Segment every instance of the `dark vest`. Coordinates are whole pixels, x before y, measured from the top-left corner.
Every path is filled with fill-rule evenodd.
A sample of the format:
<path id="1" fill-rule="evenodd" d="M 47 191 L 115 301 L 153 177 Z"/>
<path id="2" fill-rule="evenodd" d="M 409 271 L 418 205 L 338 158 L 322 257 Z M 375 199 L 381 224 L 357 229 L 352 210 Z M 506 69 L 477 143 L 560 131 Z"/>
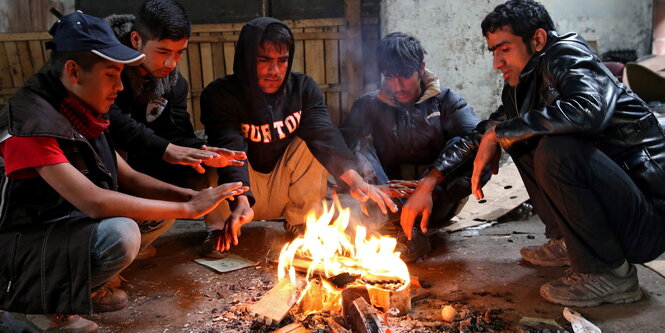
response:
<path id="1" fill-rule="evenodd" d="M 22 180 L 9 179 L 5 176 L 3 163 L 0 178 L 0 245 L 0 309 L 25 313 L 38 313 L 85 314 L 92 313 L 90 294 L 90 244 L 98 221 L 90 219 L 64 199 L 40 177 Z M 40 72 L 29 79 L 25 86 L 19 90 L 0 112 L 0 136 L 44 136 L 56 138 L 69 162 L 96 185 L 104 189 L 117 190 L 117 165 L 113 148 L 108 133 L 90 141 L 76 131 L 68 120 L 55 109 L 67 93 L 57 78 L 47 72 Z"/>

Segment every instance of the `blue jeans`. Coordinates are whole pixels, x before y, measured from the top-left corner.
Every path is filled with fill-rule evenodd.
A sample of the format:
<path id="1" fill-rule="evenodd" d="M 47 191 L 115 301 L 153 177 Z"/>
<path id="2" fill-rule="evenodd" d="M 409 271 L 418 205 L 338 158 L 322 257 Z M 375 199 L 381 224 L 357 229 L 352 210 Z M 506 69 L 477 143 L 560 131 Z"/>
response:
<path id="1" fill-rule="evenodd" d="M 97 289 L 132 263 L 140 249 L 146 248 L 151 243 L 170 228 L 175 220 L 134 222 L 131 218 L 119 217 L 104 219 L 100 222 L 93 236 L 91 247 L 91 286 L 93 290 Z"/>

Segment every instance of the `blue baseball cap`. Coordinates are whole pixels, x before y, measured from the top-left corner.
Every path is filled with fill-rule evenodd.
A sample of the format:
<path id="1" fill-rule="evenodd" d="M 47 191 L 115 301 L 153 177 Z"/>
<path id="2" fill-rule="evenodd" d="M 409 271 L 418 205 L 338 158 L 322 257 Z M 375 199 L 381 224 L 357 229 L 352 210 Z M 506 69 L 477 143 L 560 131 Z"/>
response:
<path id="1" fill-rule="evenodd" d="M 143 60 L 145 56 L 140 52 L 121 43 L 117 38 L 108 24 L 101 18 L 85 14 L 81 11 L 77 11 L 61 17 L 48 31 L 54 38 L 50 41 L 46 43 L 47 47 L 57 52 L 89 51 L 105 59 L 113 62 L 131 65 L 139 65 Z"/>

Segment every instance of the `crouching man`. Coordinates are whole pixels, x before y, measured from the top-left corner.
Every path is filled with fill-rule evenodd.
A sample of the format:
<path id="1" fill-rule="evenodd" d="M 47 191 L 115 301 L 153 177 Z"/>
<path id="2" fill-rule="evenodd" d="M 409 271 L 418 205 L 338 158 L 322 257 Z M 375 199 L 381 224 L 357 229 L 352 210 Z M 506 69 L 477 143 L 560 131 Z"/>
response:
<path id="1" fill-rule="evenodd" d="M 133 170 L 115 153 L 107 129 L 109 123 L 106 114 L 122 86 L 120 74 L 125 64 L 136 65 L 145 57 L 139 52 L 120 44 L 109 27 L 102 19 L 76 12 L 59 19 L 49 31 L 54 39 L 48 45 L 52 50 L 51 60 L 20 89 L 0 112 L 0 154 L 3 159 L 0 181 L 0 309 L 5 310 L 2 321 L 14 331 L 38 330 L 88 332 L 98 330 L 95 323 L 74 315 L 117 310 L 128 304 L 127 295 L 123 290 L 107 287 L 106 282 L 130 264 L 139 250 L 142 237 L 136 221 L 198 217 L 210 211 L 221 201 L 243 192 L 240 183 L 226 184 L 198 192 L 167 184 Z M 133 195 L 117 192 L 118 187 Z"/>

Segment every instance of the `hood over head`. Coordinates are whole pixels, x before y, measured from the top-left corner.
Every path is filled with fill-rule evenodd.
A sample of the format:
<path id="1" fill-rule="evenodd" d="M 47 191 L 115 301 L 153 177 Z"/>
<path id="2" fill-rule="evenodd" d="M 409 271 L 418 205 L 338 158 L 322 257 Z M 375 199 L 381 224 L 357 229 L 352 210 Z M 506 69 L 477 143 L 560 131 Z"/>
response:
<path id="1" fill-rule="evenodd" d="M 234 62 L 234 73 L 242 83 L 243 89 L 248 96 L 250 101 L 257 106 L 261 104 L 267 104 L 264 94 L 259 88 L 257 74 L 257 56 L 263 34 L 268 27 L 273 24 L 284 26 L 293 38 L 293 33 L 286 24 L 279 20 L 269 17 L 259 17 L 248 22 L 241 30 L 235 51 Z M 293 62 L 294 52 L 295 46 L 293 42 L 288 46 L 289 53 L 288 68 L 283 82 L 278 91 L 274 95 L 278 100 L 283 94 L 290 75 Z"/>

